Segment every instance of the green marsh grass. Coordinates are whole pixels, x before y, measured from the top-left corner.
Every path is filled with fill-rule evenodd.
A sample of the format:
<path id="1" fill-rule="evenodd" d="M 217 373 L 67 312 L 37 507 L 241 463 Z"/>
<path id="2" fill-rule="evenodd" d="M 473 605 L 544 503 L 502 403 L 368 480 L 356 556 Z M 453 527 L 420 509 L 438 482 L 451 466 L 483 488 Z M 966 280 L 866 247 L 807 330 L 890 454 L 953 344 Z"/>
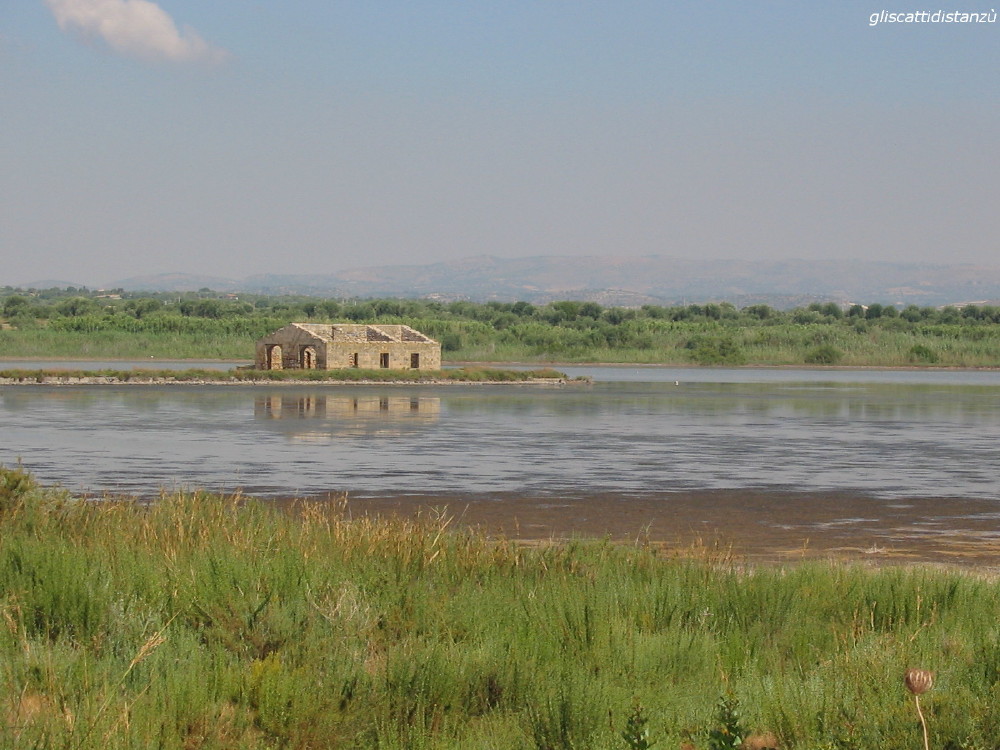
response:
<path id="1" fill-rule="evenodd" d="M 1000 591 L 994 579 L 972 573 L 913 566 L 878 569 L 835 563 L 750 567 L 718 554 L 583 540 L 527 546 L 453 527 L 443 513 L 412 520 L 347 517 L 343 505 L 301 503 L 290 513 L 244 498 L 190 492 L 165 494 L 154 502 L 75 500 L 62 491 L 39 487 L 20 469 L 0 470 L 0 748 L 536 748 L 624 748 L 637 705 L 655 747 L 710 746 L 721 695 L 738 704 L 740 726 L 749 732 L 774 733 L 783 748 L 866 748 L 888 750 L 919 747 L 921 737 L 901 675 L 915 663 L 935 672 L 936 682 L 923 704 L 934 748 L 994 748 L 1000 735 Z"/>
<path id="2" fill-rule="evenodd" d="M 755 321 L 747 318 L 714 320 L 629 319 L 597 329 L 552 324 L 538 320 L 501 327 L 484 322 L 384 315 L 371 321 L 409 324 L 443 341 L 445 360 L 495 362 L 605 362 L 610 363 L 735 366 L 748 364 L 777 366 L 812 365 L 908 367 L 1000 367 L 1000 324 L 911 324 L 899 318 L 874 321 L 842 319 L 827 322 Z M 156 327 L 156 318 L 143 322 L 121 315 L 109 318 L 56 318 L 46 326 L 0 331 L 0 349 L 7 358 L 128 359 L 228 359 L 252 361 L 253 341 L 289 321 L 277 318 L 222 319 L 172 318 L 168 327 Z"/>

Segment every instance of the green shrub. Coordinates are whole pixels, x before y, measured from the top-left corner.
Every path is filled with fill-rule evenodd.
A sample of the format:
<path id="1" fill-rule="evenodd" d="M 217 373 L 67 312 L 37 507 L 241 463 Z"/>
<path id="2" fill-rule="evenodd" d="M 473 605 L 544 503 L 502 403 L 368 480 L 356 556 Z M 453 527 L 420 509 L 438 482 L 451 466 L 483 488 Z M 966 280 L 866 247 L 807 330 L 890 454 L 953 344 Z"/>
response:
<path id="1" fill-rule="evenodd" d="M 699 334 L 689 339 L 685 345 L 691 359 L 695 362 L 702 365 L 737 365 L 744 364 L 746 360 L 745 354 L 732 336 L 726 336 L 707 334 Z"/>
<path id="2" fill-rule="evenodd" d="M 831 344 L 825 344 L 809 349 L 803 360 L 808 364 L 823 365 L 831 365 L 839 363 L 843 357 L 843 352 L 839 349 Z"/>
<path id="3" fill-rule="evenodd" d="M 440 343 L 441 343 L 443 352 L 453 352 L 462 349 L 464 344 L 461 335 L 455 332 L 448 332 L 441 336 Z"/>
<path id="4" fill-rule="evenodd" d="M 649 720 L 644 708 L 638 699 L 634 699 L 632 710 L 627 717 L 625 728 L 621 731 L 620 735 L 630 750 L 649 750 L 657 743 L 650 738 L 650 731 L 647 725 Z"/>
<path id="5" fill-rule="evenodd" d="M 14 509 L 22 505 L 28 497 L 38 492 L 38 486 L 31 475 L 19 467 L 12 469 L 0 466 L 0 513 Z"/>
<path id="6" fill-rule="evenodd" d="M 741 725 L 739 714 L 739 706 L 737 700 L 732 697 L 723 698 L 719 702 L 717 709 L 717 725 L 709 733 L 709 750 L 739 750 L 747 733 Z"/>
<path id="7" fill-rule="evenodd" d="M 908 361 L 931 364 L 936 363 L 939 359 L 938 355 L 934 350 L 927 346 L 922 344 L 916 344 L 909 349 L 908 354 Z"/>

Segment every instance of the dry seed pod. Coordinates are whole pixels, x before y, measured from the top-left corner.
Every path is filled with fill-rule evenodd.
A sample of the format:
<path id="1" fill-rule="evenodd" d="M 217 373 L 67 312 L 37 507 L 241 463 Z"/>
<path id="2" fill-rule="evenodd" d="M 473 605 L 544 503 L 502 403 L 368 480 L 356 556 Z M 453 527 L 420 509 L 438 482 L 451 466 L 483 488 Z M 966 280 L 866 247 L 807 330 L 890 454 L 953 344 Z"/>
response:
<path id="1" fill-rule="evenodd" d="M 913 695 L 920 695 L 930 690 L 933 684 L 933 673 L 927 670 L 917 669 L 910 669 L 906 671 L 904 679 L 907 688 Z"/>

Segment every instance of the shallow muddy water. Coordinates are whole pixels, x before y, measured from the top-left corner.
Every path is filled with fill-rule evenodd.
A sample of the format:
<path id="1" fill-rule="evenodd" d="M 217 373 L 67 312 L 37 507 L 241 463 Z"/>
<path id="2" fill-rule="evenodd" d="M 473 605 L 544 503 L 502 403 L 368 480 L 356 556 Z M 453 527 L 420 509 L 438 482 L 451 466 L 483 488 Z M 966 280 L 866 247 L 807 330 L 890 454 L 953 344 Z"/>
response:
<path id="1" fill-rule="evenodd" d="M 1000 373 L 749 370 L 678 370 L 663 368 L 571 368 L 599 379 L 593 385 L 558 388 L 505 385 L 447 386 L 0 386 L 0 462 L 10 465 L 19 460 L 43 482 L 61 484 L 77 492 L 154 495 L 164 488 L 197 487 L 275 497 L 348 492 L 356 508 L 386 511 L 445 504 L 469 520 L 522 536 L 546 536 L 566 532 L 633 537 L 645 530 L 656 537 L 752 539 L 790 552 L 806 543 L 878 555 L 890 549 L 906 556 L 905 545 L 946 550 L 945 535 L 990 558 L 1000 521 Z"/>

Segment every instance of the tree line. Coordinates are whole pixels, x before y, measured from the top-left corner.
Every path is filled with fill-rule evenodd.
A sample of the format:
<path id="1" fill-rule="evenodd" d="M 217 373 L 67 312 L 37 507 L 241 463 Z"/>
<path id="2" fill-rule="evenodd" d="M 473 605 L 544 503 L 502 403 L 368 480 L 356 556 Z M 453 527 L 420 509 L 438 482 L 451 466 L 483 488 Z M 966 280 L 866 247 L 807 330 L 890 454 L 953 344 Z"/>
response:
<path id="1" fill-rule="evenodd" d="M 270 318 L 372 320 L 393 317 L 436 317 L 483 322 L 500 329 L 519 322 L 531 321 L 575 327 L 590 327 L 602 323 L 617 325 L 629 320 L 642 319 L 677 321 L 735 321 L 743 325 L 762 324 L 874 321 L 899 319 L 913 323 L 1000 323 L 1000 306 L 971 305 L 938 307 L 876 303 L 842 306 L 833 302 L 818 302 L 784 311 L 762 303 L 739 308 L 725 301 L 673 306 L 606 307 L 594 302 L 567 300 L 538 305 L 527 302 L 473 302 L 464 300 L 445 302 L 429 299 L 326 299 L 308 296 L 222 295 L 207 289 L 186 293 L 158 292 L 93 291 L 74 287 L 39 290 L 26 290 L 8 286 L 0 289 L 3 316 L 9 320 L 19 318 L 46 320 L 68 317 L 126 315 L 138 319 L 151 315 L 175 315 L 211 319 L 264 316 Z"/>
<path id="2" fill-rule="evenodd" d="M 981 305 L 937 308 L 876 303 L 843 307 L 833 302 L 818 302 L 785 311 L 760 303 L 740 308 L 725 302 L 670 306 L 606 307 L 594 302 L 566 300 L 546 303 L 445 301 L 426 299 L 327 299 L 299 296 L 223 295 L 204 289 L 195 293 L 98 293 L 80 289 L 35 291 L 0 288 L 0 309 L 7 329 L 89 334 L 108 332 L 137 335 L 213 336 L 252 341 L 292 321 L 327 322 L 406 323 L 440 340 L 446 355 L 496 359 L 519 357 L 578 359 L 592 355 L 609 362 L 608 352 L 677 351 L 668 361 L 680 360 L 701 364 L 786 363 L 827 364 L 868 362 L 876 349 L 898 348 L 891 363 L 939 364 L 982 364 L 1000 356 L 1000 307 Z M 956 340 L 975 352 L 975 359 L 954 356 Z M 645 361 L 636 353 L 620 361 Z"/>

